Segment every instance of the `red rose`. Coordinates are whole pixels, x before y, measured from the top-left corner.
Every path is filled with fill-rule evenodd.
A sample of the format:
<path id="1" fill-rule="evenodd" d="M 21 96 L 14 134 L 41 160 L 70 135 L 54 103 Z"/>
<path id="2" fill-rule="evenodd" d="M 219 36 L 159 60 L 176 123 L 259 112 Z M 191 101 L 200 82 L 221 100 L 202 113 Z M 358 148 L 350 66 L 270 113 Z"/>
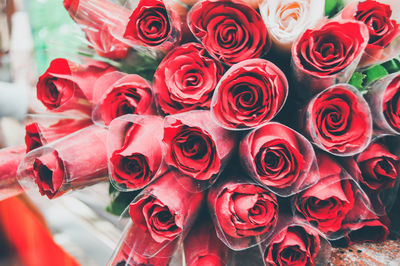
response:
<path id="1" fill-rule="evenodd" d="M 117 27 L 122 27 L 126 24 L 130 14 L 129 9 L 124 8 L 106 0 L 92 0 L 88 1 L 72 0 L 64 0 L 63 3 L 66 10 L 74 21 L 81 26 L 81 28 L 84 32 L 89 43 L 99 55 L 108 58 L 115 60 L 127 58 L 130 47 L 114 37 L 110 29 Z"/>
<path id="2" fill-rule="evenodd" d="M 357 211 L 356 204 L 359 204 L 352 187 L 351 180 L 342 178 L 343 172 L 341 166 L 334 161 L 325 153 L 319 152 L 317 154 L 318 164 L 320 175 L 320 181 L 310 188 L 296 196 L 294 203 L 295 207 L 299 214 L 309 222 L 317 227 L 321 231 L 329 236 L 330 236 L 342 229 L 343 225 L 347 220 L 347 216 L 351 213 L 352 209 Z M 364 213 L 358 213 L 360 216 Z"/>
<path id="3" fill-rule="evenodd" d="M 86 127 L 92 124 L 91 120 L 85 119 L 79 120 L 64 118 L 48 126 L 43 125 L 38 122 L 34 122 L 29 124 L 25 126 L 26 132 L 25 138 L 26 150 L 27 153 L 48 143 L 52 142 L 70 134 Z"/>
<path id="4" fill-rule="evenodd" d="M 124 120 L 119 120 L 115 120 L 110 124 L 108 140 L 109 156 L 109 170 L 113 180 L 120 186 L 125 189 L 138 189 L 147 185 L 157 174 L 162 162 L 163 154 L 161 144 L 163 129 L 163 118 L 155 116 L 146 116 L 136 121 L 128 116 L 123 116 Z M 117 143 L 116 139 L 121 140 L 121 143 Z"/>
<path id="5" fill-rule="evenodd" d="M 219 174 L 230 156 L 233 150 L 235 142 L 234 135 L 230 132 L 220 127 L 212 122 L 210 111 L 203 111 L 194 111 L 170 116 L 165 119 L 164 133 L 163 142 L 165 143 L 167 151 L 166 150 L 165 162 L 169 165 L 174 167 L 184 174 L 201 181 L 210 181 Z"/>
<path id="6" fill-rule="evenodd" d="M 97 183 L 106 179 L 107 167 L 107 160 L 106 149 L 104 142 L 106 135 L 106 130 L 96 126 L 90 126 L 59 141 L 46 145 L 27 154 L 22 162 L 18 173 L 21 184 L 26 184 L 27 189 L 34 181 L 42 195 L 46 195 L 50 199 L 61 195 L 70 190 L 81 188 L 85 186 Z"/>
<path id="7" fill-rule="evenodd" d="M 214 90 L 223 72 L 223 66 L 217 61 L 207 56 L 205 49 L 200 44 L 194 43 L 188 43 L 174 49 L 170 52 L 166 56 L 158 67 L 154 75 L 154 89 L 157 96 L 159 106 L 164 113 L 171 114 L 197 109 L 206 109 L 210 108 L 211 100 Z"/>
<path id="8" fill-rule="evenodd" d="M 368 104 L 356 90 L 348 85 L 338 84 L 325 90 L 312 99 L 309 103 L 305 111 L 305 121 L 304 130 L 306 135 L 319 147 L 337 155 L 350 155 L 362 151 L 368 145 L 371 138 L 372 130 L 372 120 Z"/>
<path id="9" fill-rule="evenodd" d="M 219 83 L 213 99 L 212 110 L 214 117 L 225 127 L 233 129 L 238 128 L 247 128 L 259 126 L 271 120 L 282 107 L 286 99 L 288 92 L 288 83 L 284 74 L 279 68 L 269 61 L 262 59 L 249 59 L 233 66 L 224 74 Z"/>
<path id="10" fill-rule="evenodd" d="M 185 236 L 195 219 L 202 202 L 203 197 L 203 193 L 192 193 L 182 187 L 176 180 L 175 175 L 181 175 L 180 173 L 172 171 L 167 173 L 148 186 L 129 206 L 129 214 L 136 228 L 134 232 L 136 235 L 135 245 L 132 246 L 135 252 L 144 256 L 153 255 L 168 244 L 172 245 L 171 242 L 181 235 Z"/>
<path id="11" fill-rule="evenodd" d="M 205 265 L 216 266 L 222 266 L 227 265 L 228 253 L 228 249 L 218 238 L 215 232 L 215 229 L 209 217 L 200 216 L 197 223 L 193 227 L 187 237 L 185 238 L 183 247 L 185 256 L 186 266 L 201 266 Z"/>
<path id="12" fill-rule="evenodd" d="M 59 112 L 69 110 L 78 110 L 87 113 L 91 113 L 91 103 L 93 95 L 94 82 L 102 75 L 115 69 L 104 63 L 94 61 L 82 66 L 61 58 L 53 60 L 45 73 L 40 76 L 37 85 L 37 97 L 49 110 Z"/>
<path id="13" fill-rule="evenodd" d="M 294 224 L 286 227 L 274 236 L 264 253 L 264 259 L 266 264 L 271 266 L 284 265 L 301 265 L 308 266 L 315 265 L 315 261 L 320 249 L 320 239 L 319 235 L 315 230 L 308 226 Z"/>
<path id="14" fill-rule="evenodd" d="M 278 203 L 274 194 L 259 186 L 248 183 L 239 183 L 231 181 L 224 184 L 218 188 L 212 187 L 208 195 L 208 203 L 211 213 L 215 216 L 217 224 L 214 226 L 221 229 L 223 234 L 235 239 L 259 236 L 264 235 L 272 230 L 276 224 L 278 216 Z M 259 237 L 256 241 L 262 241 Z M 237 247 L 229 247 L 235 249 Z"/>
<path id="15" fill-rule="evenodd" d="M 242 141 L 240 145 L 240 156 L 245 166 L 249 172 L 256 180 L 270 188 L 275 192 L 286 195 L 291 193 L 295 193 L 302 189 L 302 186 L 311 184 L 317 178 L 310 171 L 315 158 L 313 147 L 306 139 L 296 132 L 281 124 L 275 123 L 270 123 L 249 133 Z"/>
<path id="16" fill-rule="evenodd" d="M 97 106 L 93 113 L 93 118 L 95 119 L 100 118 L 107 126 L 114 118 L 127 114 L 139 114 L 152 113 L 151 103 L 152 105 L 152 97 L 151 84 L 143 78 L 135 74 L 127 74 L 120 72 L 112 72 L 104 75 L 99 78 L 94 85 L 95 89 L 95 97 L 94 101 Z"/>
<path id="17" fill-rule="evenodd" d="M 167 45 L 167 49 L 174 43 L 180 40 L 181 36 L 181 20 L 179 15 L 173 10 L 169 8 L 163 0 L 140 0 L 138 5 L 129 18 L 123 37 L 138 45 L 150 47 L 154 47 L 162 45 Z"/>
<path id="18" fill-rule="evenodd" d="M 19 194 L 23 192 L 23 191 L 17 180 L 17 170 L 20 163 L 25 155 L 25 146 L 17 146 L 13 147 L 5 148 L 0 150 L 0 201 L 5 199 Z"/>
<path id="19" fill-rule="evenodd" d="M 260 15 L 252 8 L 245 3 L 240 1 L 230 0 L 206 0 L 199 2 L 193 6 L 188 15 L 187 20 L 191 31 L 203 44 L 206 49 L 212 56 L 228 65 L 232 65 L 247 59 L 260 57 L 268 51 L 270 47 L 270 40 L 265 26 Z"/>
<path id="20" fill-rule="evenodd" d="M 315 30 L 308 29 L 295 41 L 292 47 L 292 56 L 294 70 L 296 79 L 313 92 L 318 92 L 332 85 L 343 82 L 347 82 L 350 78 L 356 67 L 368 41 L 368 29 L 363 23 L 356 21 L 332 21 Z"/>
<path id="21" fill-rule="evenodd" d="M 400 75 L 397 75 L 389 84 L 384 91 L 383 95 L 382 108 L 383 114 L 387 122 L 395 131 L 400 132 L 400 100 L 399 102 L 400 94 Z"/>

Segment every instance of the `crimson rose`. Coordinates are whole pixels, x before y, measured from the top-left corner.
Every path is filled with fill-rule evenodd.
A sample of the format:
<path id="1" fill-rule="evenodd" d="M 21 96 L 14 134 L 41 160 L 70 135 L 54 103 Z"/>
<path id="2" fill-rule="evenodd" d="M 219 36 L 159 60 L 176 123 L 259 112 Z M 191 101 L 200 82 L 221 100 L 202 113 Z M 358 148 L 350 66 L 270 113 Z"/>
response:
<path id="1" fill-rule="evenodd" d="M 386 88 L 383 94 L 382 107 L 383 114 L 387 122 L 395 131 L 400 132 L 400 100 L 399 102 L 400 94 L 400 75 L 397 75 L 389 84 Z"/>

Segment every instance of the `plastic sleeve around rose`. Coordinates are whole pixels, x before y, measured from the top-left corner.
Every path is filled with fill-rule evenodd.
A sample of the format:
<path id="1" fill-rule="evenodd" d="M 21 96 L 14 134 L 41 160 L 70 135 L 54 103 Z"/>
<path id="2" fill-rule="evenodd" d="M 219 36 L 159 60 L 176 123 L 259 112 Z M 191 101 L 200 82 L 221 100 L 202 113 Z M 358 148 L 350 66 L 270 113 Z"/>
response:
<path id="1" fill-rule="evenodd" d="M 14 147 L 4 148 L 0 150 L 0 201 L 19 194 L 23 192 L 22 188 L 19 184 L 17 178 L 17 172 L 18 166 L 24 157 L 25 155 L 25 146 L 21 145 L 23 146 L 18 146 Z"/>
<path id="2" fill-rule="evenodd" d="M 281 216 L 273 233 L 266 241 L 262 243 L 261 247 L 265 264 L 270 266 L 285 265 L 290 262 L 293 265 L 327 265 L 330 260 L 331 252 L 331 245 L 321 232 L 320 232 L 315 228 L 294 217 Z"/>
<path id="3" fill-rule="evenodd" d="M 299 119 L 301 131 L 309 140 L 320 148 L 337 156 L 350 156 L 358 153 L 365 149 L 370 142 L 372 135 L 372 119 L 370 110 L 368 104 L 362 96 L 353 86 L 346 84 L 336 84 L 319 93 L 310 100 L 308 104 L 303 110 Z"/>
<path id="4" fill-rule="evenodd" d="M 26 152 L 33 150 L 63 137 L 84 128 L 89 126 L 92 124 L 91 120 L 87 119 L 70 118 L 66 117 L 44 116 L 46 115 L 40 116 L 39 115 L 28 118 L 29 122 L 25 127 L 25 138 Z"/>
<path id="5" fill-rule="evenodd" d="M 186 175 L 191 177 L 196 184 L 196 189 L 200 191 L 206 189 L 214 183 L 228 162 L 234 150 L 236 138 L 232 132 L 220 127 L 214 123 L 211 117 L 210 111 L 203 110 L 193 111 L 167 116 L 164 121 L 164 133 L 163 142 L 166 150 L 165 157 L 165 163 L 171 167 L 176 169 Z"/>
<path id="6" fill-rule="evenodd" d="M 142 265 L 163 266 L 167 266 L 169 262 L 172 255 L 173 251 L 166 248 L 162 250 L 156 255 L 152 257 L 145 257 L 139 253 L 135 253 L 131 246 L 133 246 L 137 236 L 136 236 L 134 228 L 134 224 L 130 223 L 126 227 L 119 243 L 110 260 L 107 265 L 114 266 L 119 266 Z"/>
<path id="7" fill-rule="evenodd" d="M 63 111 L 80 112 L 90 116 L 92 111 L 93 89 L 94 82 L 102 75 L 116 69 L 105 63 L 92 60 L 90 60 L 81 65 L 62 58 L 59 58 L 52 60 L 46 72 L 40 76 L 36 86 L 37 90 L 37 97 L 47 109 L 53 112 L 65 112 Z"/>
<path id="8" fill-rule="evenodd" d="M 348 82 L 356 68 L 368 41 L 368 30 L 364 23 L 353 20 L 324 20 L 318 25 L 311 29 L 306 30 L 292 45 L 292 61 L 291 65 L 292 71 L 292 76 L 296 83 L 296 89 L 298 94 L 305 98 L 315 94 L 335 84 Z M 343 47 L 339 50 L 325 49 L 329 44 L 333 47 Z"/>
<path id="9" fill-rule="evenodd" d="M 264 59 L 248 59 L 232 66 L 221 78 L 215 90 L 211 105 L 211 110 L 213 117 L 220 126 L 230 130 L 244 130 L 258 127 L 265 124 L 275 117 L 285 103 L 288 93 L 288 82 L 284 73 L 273 63 Z"/>
<path id="10" fill-rule="evenodd" d="M 194 185 L 192 179 L 184 176 L 180 173 L 176 171 L 169 171 L 145 188 L 133 201 L 129 206 L 126 212 L 121 215 L 128 218 L 133 222 L 132 229 L 132 234 L 136 236 L 133 242 L 129 243 L 129 247 L 137 254 L 147 257 L 157 256 L 160 251 L 167 254 L 172 254 L 176 248 L 179 242 L 185 238 L 194 223 L 203 201 L 204 196 L 204 192 L 195 192 Z M 178 174 L 180 177 L 181 182 L 186 182 L 185 187 L 176 181 Z M 190 191 L 186 188 L 193 187 Z"/>
<path id="11" fill-rule="evenodd" d="M 109 172 L 110 182 L 121 191 L 129 191 L 141 189 L 156 179 L 161 174 L 165 172 L 166 168 L 163 163 L 164 156 L 164 152 L 162 144 L 163 128 L 163 118 L 158 116 L 150 116 L 124 115 L 113 120 L 110 125 L 107 137 L 107 151 Z"/>
<path id="12" fill-rule="evenodd" d="M 97 124 L 108 126 L 114 118 L 127 114 L 152 114 L 156 113 L 153 104 L 153 100 L 152 87 L 149 82 L 140 76 L 135 74 L 126 74 L 122 72 L 115 71 L 104 74 L 98 79 L 94 85 L 94 92 L 93 101 L 94 105 L 92 115 L 92 120 Z"/>
<path id="13" fill-rule="evenodd" d="M 194 266 L 209 265 L 220 266 L 227 265 L 228 255 L 228 248 L 217 238 L 213 224 L 210 217 L 206 213 L 202 213 L 198 218 L 192 229 L 187 236 L 184 241 L 184 250 L 186 265 L 189 266 Z"/>
<path id="14" fill-rule="evenodd" d="M 243 250 L 253 247 L 265 240 L 272 232 L 277 223 L 279 210 L 278 202 L 276 196 L 266 189 L 250 181 L 245 180 L 232 174 L 227 173 L 223 180 L 219 180 L 217 184 L 211 187 L 209 191 L 207 200 L 210 214 L 218 237 L 223 243 L 231 249 L 236 251 Z"/>
<path id="15" fill-rule="evenodd" d="M 369 66 L 382 63 L 393 58 L 399 54 L 400 44 L 400 30 L 399 26 L 400 20 L 398 4 L 393 1 L 380 0 L 376 1 L 369 0 L 364 3 L 360 1 L 353 1 L 347 4 L 338 16 L 344 19 L 354 19 L 363 22 L 368 26 L 370 38 L 358 66 L 363 68 Z"/>
<path id="16" fill-rule="evenodd" d="M 400 134 L 400 114 L 397 109 L 398 103 L 397 103 L 400 96 L 400 71 L 387 76 L 381 79 L 376 81 L 367 87 L 367 91 L 368 91 L 365 97 L 370 107 L 374 124 L 380 134 Z"/>
<path id="17" fill-rule="evenodd" d="M 64 0 L 63 5 L 71 17 L 81 28 L 85 34 L 88 46 L 93 47 L 97 54 L 103 57 L 115 60 L 120 60 L 126 58 L 129 54 L 130 47 L 113 36 L 111 30 L 112 28 L 123 27 L 128 21 L 130 14 L 130 10 L 116 4 L 110 1 L 104 0 Z"/>
<path id="18" fill-rule="evenodd" d="M 279 50 L 289 53 L 293 42 L 302 34 L 305 29 L 312 28 L 318 21 L 324 17 L 325 1 L 315 0 L 264 0 L 260 5 L 259 9 L 264 22 L 271 38 L 273 46 Z"/>
<path id="19" fill-rule="evenodd" d="M 32 191 L 32 187 L 38 189 L 41 195 L 45 195 L 50 199 L 60 196 L 69 191 L 81 188 L 107 180 L 107 158 L 105 142 L 107 133 L 106 129 L 93 125 L 69 135 L 57 141 L 45 145 L 26 154 L 18 169 L 18 177 L 20 185 L 27 191 Z"/>
<path id="20" fill-rule="evenodd" d="M 317 163 L 313 147 L 307 139 L 295 131 L 279 123 L 271 122 L 262 127 L 254 130 L 247 134 L 241 141 L 239 152 L 242 163 L 252 178 L 259 183 L 277 195 L 285 197 L 295 194 L 315 184 L 319 179 Z"/>
<path id="21" fill-rule="evenodd" d="M 326 153 L 320 151 L 316 153 L 318 161 L 318 165 L 321 178 L 318 183 L 297 195 L 292 198 L 292 207 L 294 215 L 314 226 L 326 236 L 330 240 L 340 239 L 351 230 L 345 225 L 358 223 L 372 211 L 373 213 L 373 208 L 367 196 L 357 183 L 331 156 Z"/>

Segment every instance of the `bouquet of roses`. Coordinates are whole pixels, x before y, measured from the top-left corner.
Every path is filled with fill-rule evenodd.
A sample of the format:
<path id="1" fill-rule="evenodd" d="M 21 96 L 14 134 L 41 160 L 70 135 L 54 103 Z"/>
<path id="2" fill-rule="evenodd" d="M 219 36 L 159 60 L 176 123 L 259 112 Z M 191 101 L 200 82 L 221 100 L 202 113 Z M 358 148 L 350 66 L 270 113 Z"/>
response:
<path id="1" fill-rule="evenodd" d="M 37 97 L 49 111 L 48 116 L 36 117 L 26 126 L 26 146 L 1 151 L 0 189 L 6 192 L 37 191 L 51 199 L 73 190 L 108 180 L 118 212 L 109 207 L 126 223 L 126 229 L 110 261 L 111 265 L 168 265 L 175 251 L 182 246 L 186 265 L 234 265 L 237 252 L 253 248 L 265 265 L 311 265 L 328 264 L 331 245 L 348 245 L 355 242 L 384 241 L 391 232 L 399 233 L 399 220 L 394 213 L 400 208 L 398 190 L 400 175 L 400 61 L 397 57 L 400 53 L 399 3 L 395 1 L 351 1 L 336 15 L 331 1 L 307 0 L 181 0 L 64 0 L 63 5 L 71 17 L 81 28 L 93 53 L 77 62 L 62 58 L 55 59 L 37 81 Z"/>

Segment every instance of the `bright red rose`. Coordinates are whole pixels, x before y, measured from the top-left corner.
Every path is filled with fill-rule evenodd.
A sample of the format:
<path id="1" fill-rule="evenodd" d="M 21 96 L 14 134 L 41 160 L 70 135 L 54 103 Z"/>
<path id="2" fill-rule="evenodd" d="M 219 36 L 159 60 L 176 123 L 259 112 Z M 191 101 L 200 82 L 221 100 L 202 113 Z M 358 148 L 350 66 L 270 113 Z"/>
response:
<path id="1" fill-rule="evenodd" d="M 135 74 L 127 74 L 120 72 L 112 72 L 104 75 L 99 78 L 94 85 L 95 89 L 95 97 L 94 102 L 97 106 L 93 113 L 94 120 L 101 119 L 105 125 L 109 125 L 110 122 L 117 117 L 127 114 L 144 114 L 153 112 L 152 106 L 152 95 L 151 86 L 147 80 Z"/>
<path id="2" fill-rule="evenodd" d="M 25 155 L 25 146 L 18 146 L 14 147 L 5 148 L 0 150 L 0 201 L 9 197 L 17 195 L 23 192 L 23 190 L 19 184 L 17 180 L 17 170 L 20 163 Z"/>
<path id="3" fill-rule="evenodd" d="M 235 140 L 234 135 L 230 132 L 220 127 L 212 122 L 210 111 L 203 111 L 194 111 L 170 116 L 165 119 L 164 134 L 163 141 L 166 146 L 166 150 L 165 162 L 169 165 L 174 167 L 184 174 L 201 181 L 210 181 L 219 174 L 233 151 Z"/>
<path id="4" fill-rule="evenodd" d="M 195 36 L 201 41 L 208 52 L 217 59 L 228 65 L 232 65 L 247 59 L 260 57 L 270 49 L 270 40 L 264 23 L 260 15 L 252 8 L 244 2 L 233 0 L 206 0 L 196 3 L 189 12 L 187 19 L 190 29 Z"/>
<path id="5" fill-rule="evenodd" d="M 271 266 L 298 265 L 310 266 L 315 265 L 315 261 L 320 249 L 320 239 L 319 235 L 315 230 L 308 226 L 295 225 L 291 225 L 286 227 L 275 236 L 273 238 L 264 253 L 264 259 L 266 264 Z"/>
<path id="6" fill-rule="evenodd" d="M 63 5 L 73 20 L 79 25 L 84 32 L 89 43 L 100 56 L 116 60 L 127 58 L 130 47 L 114 37 L 111 31 L 112 28 L 118 27 L 122 27 L 126 24 L 130 14 L 130 10 L 106 0 L 64 0 Z"/>
<path id="7" fill-rule="evenodd" d="M 259 126 L 269 121 L 276 115 L 283 105 L 286 99 L 288 92 L 288 83 L 284 74 L 279 68 L 269 61 L 262 59 L 249 59 L 237 64 L 233 66 L 224 74 L 219 83 L 212 102 L 212 111 L 215 118 L 222 126 L 233 129 L 240 128 L 249 128 Z"/>
<path id="8" fill-rule="evenodd" d="M 154 75 L 154 90 L 157 97 L 159 106 L 164 113 L 171 114 L 197 109 L 209 109 L 211 104 L 211 99 L 215 88 L 223 72 L 223 67 L 218 61 L 208 56 L 204 48 L 199 43 L 187 43 L 169 52 L 158 67 Z"/>
<path id="9" fill-rule="evenodd" d="M 385 118 L 387 122 L 395 131 L 400 132 L 400 100 L 399 102 L 400 94 L 400 74 L 392 80 L 386 88 L 383 95 L 382 108 L 383 113 Z"/>
<path id="10" fill-rule="evenodd" d="M 355 89 L 350 89 L 345 85 L 338 84 L 325 90 L 312 99 L 305 110 L 305 117 L 304 132 L 312 141 L 320 147 L 336 155 L 350 155 L 362 151 L 369 144 L 372 133 L 372 119 L 368 105 L 359 93 L 355 93 Z"/>
<path id="11" fill-rule="evenodd" d="M 115 69 L 107 64 L 101 62 L 93 61 L 85 65 L 78 65 L 66 59 L 59 58 L 53 60 L 45 73 L 40 76 L 37 85 L 37 97 L 50 111 L 60 112 L 68 110 L 77 110 L 89 114 L 91 113 L 91 102 L 93 99 L 93 85 L 100 76 Z"/>

